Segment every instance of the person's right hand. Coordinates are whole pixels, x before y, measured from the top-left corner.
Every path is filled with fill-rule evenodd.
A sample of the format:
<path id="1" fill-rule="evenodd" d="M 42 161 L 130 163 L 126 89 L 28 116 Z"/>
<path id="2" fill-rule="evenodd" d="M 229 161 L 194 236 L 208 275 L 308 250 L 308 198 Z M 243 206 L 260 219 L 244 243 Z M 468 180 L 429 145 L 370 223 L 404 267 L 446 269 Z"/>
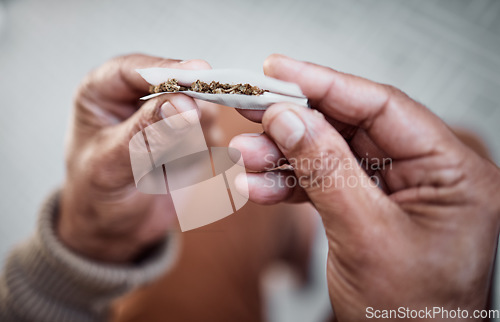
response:
<path id="1" fill-rule="evenodd" d="M 143 251 L 163 237 L 170 226 L 175 215 L 171 198 L 164 195 L 147 195 L 140 192 L 135 188 L 129 153 L 129 142 L 133 135 L 150 125 L 172 115 L 194 109 L 199 110 L 194 100 L 184 95 L 174 94 L 165 94 L 147 101 L 141 105 L 139 98 L 148 94 L 149 84 L 145 82 L 135 70 L 139 68 L 160 67 L 187 69 L 210 69 L 209 64 L 201 60 L 181 61 L 141 55 L 130 55 L 114 58 L 89 74 L 80 86 L 75 99 L 75 105 L 67 147 L 67 175 L 61 195 L 61 207 L 57 230 L 60 239 L 73 250 L 89 258 L 110 262 L 124 262 L 131 261 Z M 210 114 L 205 108 L 201 121 L 202 125 L 210 124 Z M 183 124 L 176 124 L 178 129 Z"/>
<path id="2" fill-rule="evenodd" d="M 247 177 L 250 201 L 266 204 L 309 200 L 316 208 L 323 219 L 329 246 L 327 274 L 330 297 L 337 319 L 344 321 L 358 321 L 366 319 L 366 308 L 384 309 L 438 307 L 446 309 L 468 309 L 471 316 L 474 310 L 486 307 L 499 229 L 500 203 L 500 173 L 498 168 L 462 144 L 442 121 L 426 108 L 395 88 L 305 62 L 301 62 L 279 55 L 273 55 L 265 62 L 264 71 L 269 76 L 298 84 L 309 99 L 313 110 L 286 103 L 280 103 L 270 107 L 263 116 L 264 135 L 238 136 L 232 140 L 231 146 L 241 151 L 247 168 L 260 171 L 275 167 L 286 156 L 295 170 L 249 173 Z M 259 118 L 258 112 L 241 113 L 254 120 Z M 382 190 L 374 185 L 368 175 L 379 180 Z M 356 157 L 364 160 L 364 167 L 359 166 Z"/>

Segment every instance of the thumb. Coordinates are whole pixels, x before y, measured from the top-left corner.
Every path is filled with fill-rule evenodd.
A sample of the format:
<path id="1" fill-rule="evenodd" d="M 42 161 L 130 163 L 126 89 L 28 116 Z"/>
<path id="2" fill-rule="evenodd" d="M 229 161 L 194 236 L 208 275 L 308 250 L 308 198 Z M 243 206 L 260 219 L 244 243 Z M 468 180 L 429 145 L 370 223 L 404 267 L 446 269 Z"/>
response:
<path id="1" fill-rule="evenodd" d="M 99 136 L 99 140 L 92 145 L 92 159 L 91 168 L 95 170 L 91 175 L 99 186 L 111 189 L 121 188 L 134 183 L 134 179 L 131 162 L 132 152 L 144 154 L 141 158 L 149 164 L 150 153 L 154 150 L 159 154 L 152 153 L 154 163 L 155 157 L 160 159 L 177 147 L 182 140 L 186 140 L 185 135 L 194 125 L 199 124 L 200 111 L 195 101 L 188 96 L 177 94 L 165 94 L 146 101 L 136 113 L 123 122 L 115 126 L 105 128 Z M 147 150 L 143 150 L 140 146 L 137 146 L 138 140 L 146 144 Z M 139 149 L 140 151 L 130 151 Z"/>
<path id="2" fill-rule="evenodd" d="M 376 182 L 372 181 L 358 164 L 347 143 L 339 133 L 328 123 L 320 112 L 308 109 L 289 103 L 280 103 L 272 106 L 265 113 L 262 120 L 264 129 L 269 136 L 274 140 L 294 169 L 298 184 L 304 189 L 322 217 L 326 228 L 331 228 L 345 232 L 365 227 L 370 227 L 384 215 L 384 203 L 391 202 L 377 186 Z"/>

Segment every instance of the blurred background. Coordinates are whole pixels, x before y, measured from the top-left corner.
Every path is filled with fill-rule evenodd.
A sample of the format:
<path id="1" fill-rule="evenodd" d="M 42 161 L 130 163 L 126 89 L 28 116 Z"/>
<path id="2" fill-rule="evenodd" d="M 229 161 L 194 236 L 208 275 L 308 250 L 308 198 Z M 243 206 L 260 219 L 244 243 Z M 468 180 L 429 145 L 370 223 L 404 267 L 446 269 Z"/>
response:
<path id="1" fill-rule="evenodd" d="M 63 149 L 74 89 L 87 72 L 113 56 L 135 52 L 182 59 L 202 58 L 211 63 L 214 68 L 240 68 L 261 71 L 263 61 L 269 54 L 277 52 L 399 87 L 412 97 L 426 105 L 451 125 L 473 130 L 486 141 L 498 165 L 500 157 L 500 0 L 426 0 L 274 1 L 187 1 L 29 0 L 0 0 L 0 262 L 4 260 L 9 248 L 32 232 L 38 207 L 49 191 L 61 184 L 64 174 Z M 317 321 L 328 309 L 326 289 L 320 285 L 324 275 L 324 257 L 326 250 L 323 237 L 319 234 L 315 270 L 319 282 L 317 288 L 309 294 L 295 295 L 286 280 L 274 279 L 269 300 L 269 320 L 274 321 Z M 321 313 L 308 314 L 307 307 Z"/>

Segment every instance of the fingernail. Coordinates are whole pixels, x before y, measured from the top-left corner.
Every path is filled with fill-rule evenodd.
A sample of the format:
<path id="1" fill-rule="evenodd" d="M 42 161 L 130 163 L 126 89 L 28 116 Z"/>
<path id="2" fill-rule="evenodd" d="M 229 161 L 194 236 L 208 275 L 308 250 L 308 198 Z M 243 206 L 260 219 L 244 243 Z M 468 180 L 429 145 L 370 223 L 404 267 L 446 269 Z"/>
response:
<path id="1" fill-rule="evenodd" d="M 188 63 L 192 61 L 192 59 L 190 60 L 184 60 L 179 62 L 179 64 L 184 64 Z"/>
<path id="2" fill-rule="evenodd" d="M 243 133 L 239 135 L 242 135 L 240 136 L 251 137 L 258 137 L 262 135 L 262 133 Z"/>
<path id="3" fill-rule="evenodd" d="M 276 141 L 279 144 L 283 147 L 287 149 L 291 149 L 301 140 L 305 133 L 305 126 L 300 118 L 293 112 L 286 110 L 276 116 L 272 122 L 269 130 L 271 135 Z"/>
<path id="4" fill-rule="evenodd" d="M 179 104 L 173 105 L 172 103 L 172 105 L 179 114 L 182 113 L 190 111 L 195 110 L 191 104 Z M 179 103 L 178 101 L 177 103 Z"/>
<path id="5" fill-rule="evenodd" d="M 167 101 L 162 104 L 160 108 L 160 112 L 162 117 L 165 118 L 169 115 L 171 114 L 171 113 L 170 109 L 173 109 L 173 106 Z"/>
<path id="6" fill-rule="evenodd" d="M 164 102 L 160 108 L 160 111 L 163 118 L 163 121 L 171 128 L 175 130 L 180 130 L 187 127 L 190 124 L 181 116 L 180 116 L 174 107 L 170 102 Z"/>

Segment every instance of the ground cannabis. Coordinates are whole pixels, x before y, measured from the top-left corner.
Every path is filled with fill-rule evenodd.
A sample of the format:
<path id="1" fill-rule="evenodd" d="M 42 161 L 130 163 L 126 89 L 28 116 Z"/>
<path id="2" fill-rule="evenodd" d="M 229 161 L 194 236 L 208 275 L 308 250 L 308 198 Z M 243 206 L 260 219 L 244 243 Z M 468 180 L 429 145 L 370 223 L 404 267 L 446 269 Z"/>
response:
<path id="1" fill-rule="evenodd" d="M 231 94 L 254 95 L 260 95 L 267 91 L 254 86 L 247 84 L 235 84 L 235 85 L 220 83 L 213 80 L 210 84 L 197 80 L 192 83 L 190 87 L 186 87 L 178 84 L 178 81 L 175 79 L 168 79 L 167 81 L 161 84 L 157 85 L 151 85 L 149 89 L 150 93 L 171 92 L 188 91 L 188 90 L 196 92 L 214 94 Z"/>

